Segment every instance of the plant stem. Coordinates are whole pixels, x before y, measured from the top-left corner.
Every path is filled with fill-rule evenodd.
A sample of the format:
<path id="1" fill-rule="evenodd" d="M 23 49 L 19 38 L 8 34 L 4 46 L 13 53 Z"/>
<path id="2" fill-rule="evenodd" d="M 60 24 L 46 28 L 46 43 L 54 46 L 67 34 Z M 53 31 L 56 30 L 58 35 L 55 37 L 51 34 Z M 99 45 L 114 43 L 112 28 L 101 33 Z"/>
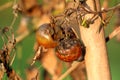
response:
<path id="1" fill-rule="evenodd" d="M 82 26 L 80 26 L 80 30 L 82 39 L 86 47 L 86 51 L 85 60 L 86 69 L 88 77 L 88 80 L 111 80 L 110 70 L 109 68 L 108 57 L 107 53 L 105 39 L 103 26 L 100 30 L 101 31 L 97 30 L 101 27 L 101 23 L 100 18 L 97 18 L 92 25 L 91 23 L 89 28 L 86 28 Z M 87 0 L 87 5 L 93 10 L 94 8 L 92 3 L 91 0 Z M 97 6 L 98 8 L 96 9 L 99 11 L 100 9 L 99 10 L 100 6 L 97 5 L 99 5 L 101 4 L 99 3 L 100 1 L 95 1 L 98 3 L 96 4 Z M 86 15 L 87 18 L 89 18 L 93 16 L 92 14 L 90 15 Z"/>

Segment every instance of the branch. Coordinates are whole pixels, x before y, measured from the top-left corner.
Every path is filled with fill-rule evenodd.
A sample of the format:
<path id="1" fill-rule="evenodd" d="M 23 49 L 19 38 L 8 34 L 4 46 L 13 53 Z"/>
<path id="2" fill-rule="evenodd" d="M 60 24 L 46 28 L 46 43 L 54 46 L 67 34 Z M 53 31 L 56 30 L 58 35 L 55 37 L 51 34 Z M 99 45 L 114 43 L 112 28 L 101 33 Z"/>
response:
<path id="1" fill-rule="evenodd" d="M 120 8 L 120 4 L 119 4 L 115 6 L 107 9 L 103 9 L 99 11 L 94 11 L 90 10 L 89 12 L 89 9 L 87 9 L 82 6 L 82 7 L 87 13 L 94 14 L 103 13 L 115 10 L 119 8 Z"/>
<path id="2" fill-rule="evenodd" d="M 82 65 L 84 65 L 84 61 L 82 62 L 75 62 L 77 61 L 73 62 L 71 67 L 63 74 L 56 80 L 62 80 L 74 70 L 79 66 Z"/>
<path id="3" fill-rule="evenodd" d="M 24 38 L 28 36 L 30 33 L 29 31 L 25 31 L 25 32 L 20 35 L 21 36 L 16 37 L 16 43 L 17 43 L 21 42 Z"/>
<path id="4" fill-rule="evenodd" d="M 107 12 L 118 9 L 119 7 L 120 9 L 120 4 L 119 4 L 115 6 L 114 7 L 102 10 L 102 12 Z"/>
<path id="5" fill-rule="evenodd" d="M 102 9 L 101 7 L 102 11 L 104 9 L 108 9 L 108 4 L 109 0 L 104 0 L 103 4 L 102 5 Z M 107 18 L 107 13 L 102 13 L 102 18 L 104 22 Z"/>
<path id="6" fill-rule="evenodd" d="M 0 63 L 0 80 L 2 80 L 4 75 L 5 70 L 4 65 L 3 63 Z"/>
<path id="7" fill-rule="evenodd" d="M 106 42 L 107 42 L 118 34 L 120 33 L 120 26 L 118 27 L 107 37 L 106 38 Z"/>
<path id="8" fill-rule="evenodd" d="M 1 6 L 0 7 L 0 11 L 1 11 L 9 7 L 11 7 L 13 2 L 11 2 L 13 1 L 9 2 Z"/>

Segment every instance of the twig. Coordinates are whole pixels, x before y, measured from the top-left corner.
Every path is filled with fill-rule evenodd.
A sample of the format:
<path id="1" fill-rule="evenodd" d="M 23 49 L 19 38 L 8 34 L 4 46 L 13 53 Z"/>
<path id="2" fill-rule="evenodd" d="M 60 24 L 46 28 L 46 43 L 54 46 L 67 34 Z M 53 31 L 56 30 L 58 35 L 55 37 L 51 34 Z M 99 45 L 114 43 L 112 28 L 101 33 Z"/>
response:
<path id="1" fill-rule="evenodd" d="M 17 16 L 14 16 L 13 20 L 10 26 L 10 30 L 11 28 L 13 31 L 13 26 L 17 18 Z"/>
<path id="2" fill-rule="evenodd" d="M 97 11 L 96 2 L 97 1 L 93 0 L 93 2 L 94 10 Z"/>
<path id="3" fill-rule="evenodd" d="M 30 33 L 29 31 L 25 31 L 25 32 L 20 35 L 21 36 L 16 37 L 16 43 L 17 43 L 21 42 L 24 38 L 28 36 Z"/>
<path id="4" fill-rule="evenodd" d="M 32 62 L 31 65 L 32 66 L 39 57 L 40 57 L 42 48 L 41 45 L 36 52 Z"/>
<path id="5" fill-rule="evenodd" d="M 17 10 L 16 0 L 14 0 L 13 5 L 12 9 L 13 7 L 13 11 L 14 17 L 10 26 L 10 29 L 13 30 L 13 26 L 17 18 L 17 13 L 16 8 Z"/>
<path id="6" fill-rule="evenodd" d="M 81 8 L 85 11 L 90 14 L 94 14 L 103 13 L 115 10 L 119 8 L 120 8 L 120 4 L 119 4 L 115 6 L 107 9 L 104 9 L 100 11 L 94 11 L 90 10 L 89 12 L 89 9 L 87 9 L 82 6 Z"/>
<path id="7" fill-rule="evenodd" d="M 114 7 L 102 10 L 101 12 L 106 12 L 118 9 L 119 7 L 120 9 L 120 4 L 119 4 L 115 6 Z"/>
<path id="8" fill-rule="evenodd" d="M 16 37 L 16 44 L 19 43 L 24 39 L 33 33 L 37 32 L 36 31 L 36 29 L 31 31 L 26 31 L 20 35 L 21 36 Z"/>
<path id="9" fill-rule="evenodd" d="M 83 62 L 75 62 L 77 61 L 73 62 L 71 67 L 63 74 L 56 80 L 62 80 L 68 75 L 81 64 L 82 65 L 85 63 Z"/>
<path id="10" fill-rule="evenodd" d="M 101 10 L 106 9 L 108 9 L 108 0 L 104 0 L 104 2 L 103 2 Z M 102 17 L 103 21 L 107 19 L 107 13 L 102 13 Z"/>
<path id="11" fill-rule="evenodd" d="M 0 63 L 0 80 L 2 80 L 4 75 L 5 69 L 4 64 L 2 63 Z"/>
<path id="12" fill-rule="evenodd" d="M 11 60 L 9 65 L 12 66 L 13 63 L 15 59 L 16 55 L 16 51 L 14 50 L 15 51 Z"/>
<path id="13" fill-rule="evenodd" d="M 100 0 L 95 0 L 96 8 L 98 12 L 101 11 L 101 7 Z"/>
<path id="14" fill-rule="evenodd" d="M 9 2 L 1 6 L 0 7 L 0 11 L 1 11 L 7 8 L 11 7 L 13 2 L 11 2 L 13 1 Z"/>
<path id="15" fill-rule="evenodd" d="M 20 78 L 11 67 L 9 62 L 10 60 L 10 54 L 14 48 L 15 47 L 15 43 L 14 34 L 10 34 L 12 35 L 11 39 L 8 39 L 7 44 L 3 46 L 3 50 L 1 50 L 0 57 L 0 63 L 3 63 L 4 68 L 6 72 L 9 79 L 10 80 L 22 80 Z"/>
<path id="16" fill-rule="evenodd" d="M 120 26 L 118 27 L 107 37 L 106 38 L 106 42 L 107 42 L 114 37 L 119 33 L 120 33 Z"/>

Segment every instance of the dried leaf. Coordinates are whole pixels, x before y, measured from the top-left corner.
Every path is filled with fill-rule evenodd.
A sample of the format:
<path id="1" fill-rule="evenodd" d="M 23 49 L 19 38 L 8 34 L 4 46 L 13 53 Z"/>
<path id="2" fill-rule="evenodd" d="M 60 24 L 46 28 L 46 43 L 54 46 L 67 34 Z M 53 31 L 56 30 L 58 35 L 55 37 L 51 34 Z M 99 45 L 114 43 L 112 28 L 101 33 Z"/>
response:
<path id="1" fill-rule="evenodd" d="M 41 61 L 42 65 L 52 76 L 56 75 L 55 71 L 57 66 L 57 59 L 56 58 L 54 49 L 48 49 L 47 53 L 43 53 L 45 54 L 43 55 Z"/>

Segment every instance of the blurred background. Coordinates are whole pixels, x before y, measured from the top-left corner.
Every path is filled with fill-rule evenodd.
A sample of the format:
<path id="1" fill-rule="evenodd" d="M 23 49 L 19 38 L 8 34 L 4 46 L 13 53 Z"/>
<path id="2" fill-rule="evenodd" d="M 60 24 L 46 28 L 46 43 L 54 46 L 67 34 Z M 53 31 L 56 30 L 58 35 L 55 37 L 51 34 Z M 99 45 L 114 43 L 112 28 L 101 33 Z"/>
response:
<path id="1" fill-rule="evenodd" d="M 33 57 L 34 57 L 35 53 L 34 55 L 34 45 L 36 40 L 35 39 L 35 33 L 30 34 L 28 37 L 26 37 L 20 42 L 16 45 L 16 56 L 14 61 L 12 65 L 12 67 L 21 78 L 22 76 L 23 80 L 27 79 L 26 78 L 26 69 L 28 69 L 28 67 L 29 67 Z M 112 39 L 106 44 L 107 46 L 108 53 L 110 66 L 112 76 L 112 80 L 119 80 L 120 78 L 120 69 L 119 71 L 120 65 L 120 33 L 118 36 Z M 12 7 L 11 2 L 13 2 L 13 0 L 0 0 L 0 28 L 7 27 L 5 26 L 10 26 L 13 20 L 14 16 Z M 116 23 L 118 16 L 116 14 L 118 13 L 115 13 L 112 17 L 109 23 L 105 29 L 105 34 L 106 36 L 112 32 L 115 28 Z M 25 15 L 18 14 L 18 16 L 13 26 L 14 30 L 15 36 L 18 36 L 19 34 L 19 28 L 21 21 L 21 20 Z M 41 63 L 37 62 L 34 64 L 39 68 L 40 76 L 41 74 L 40 79 L 40 80 L 44 80 L 45 79 L 41 76 L 45 74 L 44 73 L 45 69 L 41 65 Z M 36 19 L 35 21 L 29 20 L 31 18 L 28 18 L 29 22 L 27 24 L 27 29 L 31 31 L 32 30 L 33 30 L 35 25 L 32 23 L 36 23 Z M 108 4 L 109 4 L 109 7 L 115 6 L 116 4 L 120 3 L 120 1 L 118 0 L 110 0 Z M 2 48 L 3 44 L 3 42 L 1 38 L 0 39 L 0 48 Z M 69 75 L 68 77 L 63 80 L 72 80 L 72 79 Z M 38 0 L 38 4 L 39 4 L 43 5 L 41 4 L 45 1 L 39 0 Z M 1 9 L 1 6 L 6 5 L 5 4 L 9 6 L 4 7 L 6 8 Z M 58 11 L 52 13 L 54 16 L 54 14 L 58 14 L 61 12 L 56 12 Z M 6 80 L 7 79 L 6 74 L 3 79 L 4 80 Z M 31 16 L 31 14 L 25 13 L 26 14 L 28 15 L 26 16 Z M 64 68 L 63 73 L 65 70 Z M 49 0 L 51 1 L 53 0 Z M 120 11 L 119 14 L 120 15 Z M 120 18 L 120 16 L 118 17 Z M 42 23 L 44 23 L 43 21 Z M 26 29 L 25 27 L 24 29 Z M 62 10 L 61 11 L 62 13 Z"/>

